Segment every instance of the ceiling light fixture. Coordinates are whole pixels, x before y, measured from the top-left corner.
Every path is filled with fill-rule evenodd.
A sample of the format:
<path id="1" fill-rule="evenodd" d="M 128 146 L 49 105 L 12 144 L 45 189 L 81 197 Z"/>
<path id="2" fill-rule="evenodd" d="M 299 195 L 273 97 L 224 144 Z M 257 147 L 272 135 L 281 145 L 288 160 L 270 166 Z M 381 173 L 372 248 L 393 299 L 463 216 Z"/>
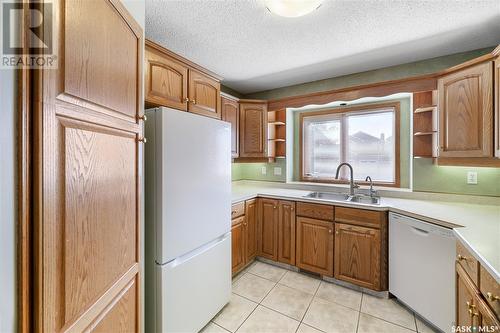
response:
<path id="1" fill-rule="evenodd" d="M 320 7 L 323 0 L 265 0 L 265 4 L 268 10 L 273 13 L 280 16 L 293 18 L 294 17 L 299 17 L 310 13 Z"/>

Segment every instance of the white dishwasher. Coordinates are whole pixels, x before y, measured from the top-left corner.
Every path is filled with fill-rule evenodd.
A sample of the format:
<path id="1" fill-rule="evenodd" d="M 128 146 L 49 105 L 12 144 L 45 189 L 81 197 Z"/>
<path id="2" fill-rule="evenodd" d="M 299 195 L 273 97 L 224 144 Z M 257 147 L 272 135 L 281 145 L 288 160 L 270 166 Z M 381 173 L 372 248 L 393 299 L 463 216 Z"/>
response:
<path id="1" fill-rule="evenodd" d="M 402 215 L 390 212 L 389 219 L 389 291 L 425 319 L 444 332 L 450 332 L 455 320 L 455 239 L 452 229 L 445 228 Z"/>

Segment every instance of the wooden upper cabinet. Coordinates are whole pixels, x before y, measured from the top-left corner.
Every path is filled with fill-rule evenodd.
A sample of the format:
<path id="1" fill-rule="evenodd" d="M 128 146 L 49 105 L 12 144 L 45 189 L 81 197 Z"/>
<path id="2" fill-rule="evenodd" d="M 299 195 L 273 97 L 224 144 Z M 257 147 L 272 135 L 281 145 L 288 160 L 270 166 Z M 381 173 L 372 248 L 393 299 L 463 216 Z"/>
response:
<path id="1" fill-rule="evenodd" d="M 291 265 L 295 265 L 295 240 L 296 223 L 295 206 L 295 202 L 287 201 L 280 201 L 279 204 L 278 236 L 278 261 Z"/>
<path id="2" fill-rule="evenodd" d="M 221 118 L 220 91 L 220 83 L 217 81 L 195 70 L 190 70 L 189 75 L 189 79 L 188 96 L 189 100 L 188 107 L 188 111 L 194 113 L 219 119 Z"/>
<path id="3" fill-rule="evenodd" d="M 277 242 L 278 228 L 278 200 L 262 198 L 264 199 L 260 199 L 260 213 L 258 237 L 259 251 L 259 255 L 266 258 L 277 261 L 278 259 L 278 246 Z"/>
<path id="4" fill-rule="evenodd" d="M 147 103 L 154 106 L 165 106 L 181 110 L 187 110 L 188 72 L 188 67 L 173 59 L 146 45 L 146 56 L 145 62 L 146 68 L 145 91 L 145 98 Z"/>
<path id="5" fill-rule="evenodd" d="M 240 101 L 240 157 L 267 157 L 267 102 L 250 102 Z"/>
<path id="6" fill-rule="evenodd" d="M 245 211 L 246 241 L 246 263 L 254 259 L 257 254 L 257 199 L 254 199 L 246 201 L 245 206 Z"/>
<path id="7" fill-rule="evenodd" d="M 494 65 L 495 73 L 495 156 L 500 158 L 500 56 L 496 58 Z M 500 47 L 497 49 L 500 54 Z"/>
<path id="8" fill-rule="evenodd" d="M 297 217 L 296 222 L 296 266 L 305 270 L 328 276 L 333 276 L 333 267 L 334 257 L 333 253 L 334 241 L 333 232 L 334 224 L 331 222 L 302 217 Z"/>
<path id="9" fill-rule="evenodd" d="M 334 261 L 335 265 L 334 274 L 335 278 L 371 289 L 380 290 L 380 278 L 381 274 L 380 269 L 381 252 L 380 231 L 377 229 L 345 224 L 335 223 L 335 257 Z"/>
<path id="10" fill-rule="evenodd" d="M 239 157 L 239 103 L 236 101 L 225 97 L 221 97 L 221 112 L 222 120 L 226 121 L 231 123 L 231 151 L 233 159 Z"/>
<path id="11" fill-rule="evenodd" d="M 34 258 L 33 293 L 38 301 L 33 303 L 31 317 L 36 319 L 29 331 L 38 332 L 96 331 L 117 332 L 141 332 L 142 280 L 141 237 L 142 215 L 142 144 L 137 140 L 143 136 L 142 122 L 137 120 L 143 113 L 143 31 L 119 0 L 72 1 L 62 0 L 51 2 L 52 6 L 39 6 L 42 13 L 51 17 L 54 30 L 51 38 L 61 57 L 57 69 L 33 71 L 33 79 L 40 83 L 32 95 L 40 117 L 34 118 L 34 128 L 43 128 L 34 142 L 34 148 L 37 152 L 34 162 L 38 180 L 34 185 L 34 205 L 39 209 L 33 226 L 38 232 L 33 236 L 39 250 Z"/>
<path id="12" fill-rule="evenodd" d="M 462 158 L 493 157 L 493 83 L 492 62 L 488 62 L 449 74 L 440 78 L 438 82 L 439 108 L 439 157 Z"/>

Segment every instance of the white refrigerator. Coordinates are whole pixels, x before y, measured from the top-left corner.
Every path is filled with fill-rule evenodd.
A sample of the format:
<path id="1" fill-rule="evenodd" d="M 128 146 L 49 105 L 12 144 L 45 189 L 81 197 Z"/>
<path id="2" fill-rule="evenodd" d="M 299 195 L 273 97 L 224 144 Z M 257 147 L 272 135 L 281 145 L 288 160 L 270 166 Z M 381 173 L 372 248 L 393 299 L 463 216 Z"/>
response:
<path id="1" fill-rule="evenodd" d="M 222 121 L 177 110 L 162 107 L 146 110 L 145 135 L 147 142 L 145 146 L 145 207 L 146 211 L 145 232 L 145 305 L 145 322 L 146 332 L 197 332 L 228 303 L 231 292 L 231 237 L 230 233 L 231 179 L 230 124 Z"/>

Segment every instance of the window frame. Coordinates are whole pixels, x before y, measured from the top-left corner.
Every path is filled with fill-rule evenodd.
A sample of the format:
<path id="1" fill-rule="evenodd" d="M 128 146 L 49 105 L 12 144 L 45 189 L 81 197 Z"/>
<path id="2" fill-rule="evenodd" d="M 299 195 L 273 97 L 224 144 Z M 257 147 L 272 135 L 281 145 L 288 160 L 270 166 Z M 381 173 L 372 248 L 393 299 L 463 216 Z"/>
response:
<path id="1" fill-rule="evenodd" d="M 299 115 L 299 170 L 300 180 L 306 182 L 338 184 L 349 184 L 349 179 L 337 179 L 332 178 L 306 176 L 304 173 L 305 169 L 304 150 L 304 118 L 327 115 L 365 114 L 369 111 L 374 111 L 375 114 L 377 110 L 383 111 L 392 108 L 394 111 L 394 141 L 395 164 L 394 168 L 395 182 L 373 182 L 373 185 L 389 187 L 400 187 L 401 180 L 400 177 L 400 127 L 400 102 L 384 102 L 386 103 L 365 104 L 343 107 L 339 107 L 325 110 L 308 112 L 301 112 Z M 355 183 L 362 185 L 369 185 L 369 182 L 358 180 Z M 346 149 L 345 143 L 340 149 Z"/>

